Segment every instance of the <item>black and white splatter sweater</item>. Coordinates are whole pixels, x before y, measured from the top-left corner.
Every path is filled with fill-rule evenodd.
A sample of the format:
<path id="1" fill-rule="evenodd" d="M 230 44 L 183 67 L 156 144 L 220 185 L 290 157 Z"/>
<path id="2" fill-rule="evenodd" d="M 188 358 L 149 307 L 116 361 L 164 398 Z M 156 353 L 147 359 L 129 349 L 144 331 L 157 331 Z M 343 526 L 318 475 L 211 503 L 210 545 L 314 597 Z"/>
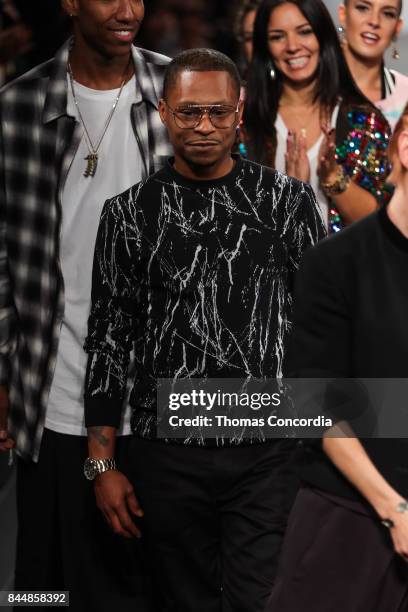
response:
<path id="1" fill-rule="evenodd" d="M 165 168 L 105 204 L 100 223 L 96 245 L 93 274 L 92 305 L 85 348 L 89 355 L 85 392 L 85 417 L 87 426 L 105 425 L 118 426 L 127 383 L 130 350 L 134 347 L 135 375 L 130 400 L 133 411 L 132 426 L 135 433 L 144 437 L 154 437 L 156 421 L 156 382 L 157 378 L 198 377 L 269 378 L 282 376 L 283 360 L 291 324 L 293 278 L 304 250 L 324 236 L 324 229 L 313 192 L 309 186 L 270 169 L 237 157 L 233 170 L 225 178 L 209 181 L 192 181 L 178 174 L 169 163 Z"/>

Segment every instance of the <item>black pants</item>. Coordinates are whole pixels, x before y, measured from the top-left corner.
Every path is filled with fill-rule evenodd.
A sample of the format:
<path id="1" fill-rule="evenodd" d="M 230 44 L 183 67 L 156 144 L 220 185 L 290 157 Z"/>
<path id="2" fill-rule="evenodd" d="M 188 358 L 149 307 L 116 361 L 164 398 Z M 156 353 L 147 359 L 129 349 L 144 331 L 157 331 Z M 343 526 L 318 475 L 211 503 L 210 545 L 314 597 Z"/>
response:
<path id="1" fill-rule="evenodd" d="M 172 445 L 133 438 L 130 449 L 131 478 L 145 515 L 141 526 L 155 578 L 156 612 L 262 612 L 271 590 L 288 513 L 296 492 L 296 480 L 292 468 L 293 442 L 278 440 L 252 446 L 227 448 L 201 448 Z"/>
<path id="2" fill-rule="evenodd" d="M 408 612 L 408 566 L 394 551 L 389 532 L 374 514 L 369 514 L 361 502 L 344 499 L 308 488 L 302 488 L 297 497 L 289 519 L 288 527 L 283 547 L 277 581 L 265 612 Z"/>
<path id="3" fill-rule="evenodd" d="M 146 608 L 142 600 L 140 570 L 143 566 L 138 557 L 140 550 L 137 543 L 127 541 L 112 533 L 106 524 L 96 506 L 93 485 L 83 477 L 83 462 L 87 455 L 87 442 L 85 437 L 65 435 L 46 430 L 43 437 L 38 464 L 17 461 L 17 497 L 18 527 L 15 590 L 70 590 L 70 612 L 109 612 L 116 610 L 123 612 L 145 612 Z M 117 447 L 119 462 L 124 459 L 130 437 L 118 438 Z"/>

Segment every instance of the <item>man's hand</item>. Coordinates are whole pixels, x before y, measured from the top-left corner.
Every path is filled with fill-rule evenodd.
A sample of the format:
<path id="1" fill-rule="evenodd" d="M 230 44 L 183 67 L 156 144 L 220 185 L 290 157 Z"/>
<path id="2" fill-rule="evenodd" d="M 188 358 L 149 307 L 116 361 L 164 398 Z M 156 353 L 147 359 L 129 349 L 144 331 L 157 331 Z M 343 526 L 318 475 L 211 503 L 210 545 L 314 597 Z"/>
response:
<path id="1" fill-rule="evenodd" d="M 9 409 L 8 392 L 4 386 L 0 386 L 0 451 L 7 451 L 14 447 L 14 440 L 9 436 L 8 431 L 8 407 Z"/>
<path id="2" fill-rule="evenodd" d="M 124 474 L 117 470 L 109 470 L 96 476 L 94 483 L 94 487 L 97 505 L 103 514 L 108 524 L 114 532 L 127 538 L 141 538 L 140 531 L 133 522 L 132 516 L 143 517 L 143 512 L 140 507 L 131 484 Z M 115 457 L 116 428 L 109 426 L 94 426 L 88 428 L 88 439 L 89 457 L 104 459 Z"/>
<path id="3" fill-rule="evenodd" d="M 95 477 L 95 493 L 97 506 L 101 511 L 110 527 L 115 533 L 128 538 L 141 538 L 141 532 L 136 526 L 133 521 L 132 516 L 143 517 L 143 512 L 135 495 L 133 487 L 124 474 L 117 470 L 109 470 Z"/>

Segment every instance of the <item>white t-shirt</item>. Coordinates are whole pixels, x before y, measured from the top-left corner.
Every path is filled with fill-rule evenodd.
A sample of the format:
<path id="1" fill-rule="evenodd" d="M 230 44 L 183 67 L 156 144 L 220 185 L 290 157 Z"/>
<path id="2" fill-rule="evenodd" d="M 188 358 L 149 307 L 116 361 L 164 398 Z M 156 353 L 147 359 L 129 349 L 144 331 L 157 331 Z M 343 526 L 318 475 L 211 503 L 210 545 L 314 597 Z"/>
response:
<path id="1" fill-rule="evenodd" d="M 324 137 L 323 132 L 320 137 L 314 145 L 307 151 L 310 167 L 310 184 L 313 189 L 322 214 L 322 217 L 326 227 L 328 227 L 328 202 L 326 196 L 320 187 L 318 175 L 317 174 L 319 150 Z M 277 136 L 277 144 L 275 164 L 275 168 L 282 173 L 286 173 L 285 155 L 287 147 L 288 129 L 279 113 L 276 119 L 275 125 Z M 339 105 L 337 105 L 332 114 L 330 125 L 335 129 L 339 110 Z"/>
<path id="2" fill-rule="evenodd" d="M 60 262 L 64 281 L 65 309 L 61 330 L 56 365 L 48 403 L 45 427 L 58 432 L 75 435 L 85 435 L 83 397 L 85 375 L 87 359 L 83 346 L 87 331 L 87 322 L 90 309 L 94 247 L 102 208 L 106 199 L 114 196 L 141 180 L 142 162 L 131 122 L 131 106 L 136 100 L 136 84 L 134 76 L 124 87 L 111 121 L 98 151 L 98 164 L 95 176 L 84 178 L 87 163 L 84 159 L 89 153 L 84 134 L 69 172 L 62 195 L 62 221 L 60 241 Z M 108 116 L 119 90 L 102 91 L 90 89 L 75 82 L 75 95 L 93 144 L 97 143 L 103 131 Z M 119 433 L 130 433 L 130 410 L 128 405 Z M 68 82 L 68 114 L 78 117 L 71 90 Z"/>

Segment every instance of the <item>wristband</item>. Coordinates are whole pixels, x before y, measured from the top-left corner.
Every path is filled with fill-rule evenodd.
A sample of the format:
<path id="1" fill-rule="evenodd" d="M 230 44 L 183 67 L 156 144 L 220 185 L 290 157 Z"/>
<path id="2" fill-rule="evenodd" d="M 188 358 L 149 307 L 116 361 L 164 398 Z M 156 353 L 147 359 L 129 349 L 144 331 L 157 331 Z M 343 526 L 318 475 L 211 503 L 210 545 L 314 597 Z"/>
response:
<path id="1" fill-rule="evenodd" d="M 337 173 L 336 180 L 332 183 L 328 183 L 322 182 L 321 186 L 326 195 L 330 197 L 330 196 L 339 195 L 346 191 L 350 183 L 350 177 L 344 172 L 343 168 L 340 164 L 337 169 Z"/>

